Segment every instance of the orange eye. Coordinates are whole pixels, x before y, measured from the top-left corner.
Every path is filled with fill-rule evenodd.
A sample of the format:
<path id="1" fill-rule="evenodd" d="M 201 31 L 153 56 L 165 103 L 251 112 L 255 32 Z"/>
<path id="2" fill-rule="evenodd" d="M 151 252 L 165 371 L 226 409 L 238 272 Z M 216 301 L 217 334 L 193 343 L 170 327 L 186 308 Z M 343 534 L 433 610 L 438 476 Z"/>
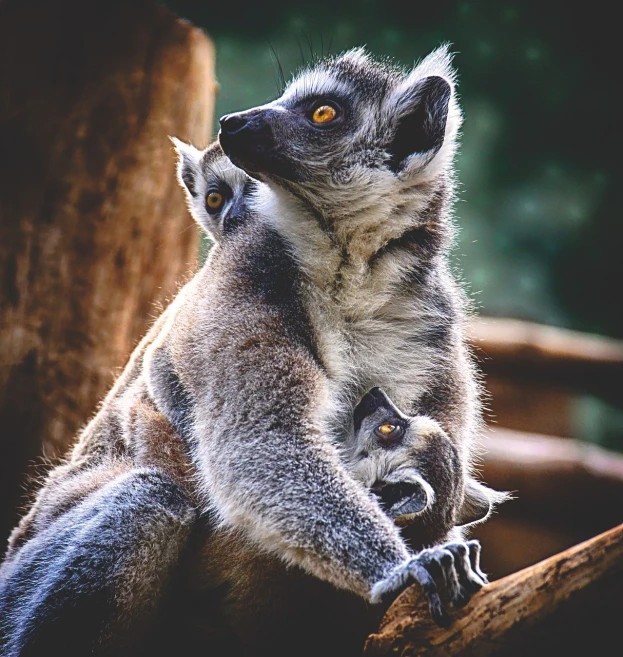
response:
<path id="1" fill-rule="evenodd" d="M 327 123 L 333 120 L 337 115 L 337 111 L 332 106 L 328 105 L 322 105 L 315 109 L 312 116 L 312 120 L 314 123 L 321 124 Z"/>
<path id="2" fill-rule="evenodd" d="M 208 211 L 214 212 L 220 209 L 223 204 L 224 199 L 220 193 L 216 192 L 211 192 L 206 199 L 206 204 Z"/>
<path id="3" fill-rule="evenodd" d="M 387 423 L 378 427 L 378 431 L 383 435 L 388 436 L 392 434 L 397 428 L 397 426 L 389 423 Z"/>
<path id="4" fill-rule="evenodd" d="M 404 428 L 398 424 L 394 424 L 391 422 L 387 422 L 380 425 L 375 428 L 375 433 L 377 437 L 383 441 L 392 441 L 401 438 L 404 432 Z"/>

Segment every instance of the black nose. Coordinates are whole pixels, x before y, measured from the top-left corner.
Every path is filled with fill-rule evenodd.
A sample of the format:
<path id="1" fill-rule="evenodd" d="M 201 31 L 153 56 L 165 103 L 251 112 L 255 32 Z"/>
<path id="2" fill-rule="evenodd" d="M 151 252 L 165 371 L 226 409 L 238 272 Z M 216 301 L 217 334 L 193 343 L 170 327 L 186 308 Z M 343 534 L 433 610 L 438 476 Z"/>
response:
<path id="1" fill-rule="evenodd" d="M 248 122 L 248 117 L 241 113 L 235 113 L 226 115 L 220 118 L 221 131 L 226 134 L 233 135 L 243 129 Z"/>

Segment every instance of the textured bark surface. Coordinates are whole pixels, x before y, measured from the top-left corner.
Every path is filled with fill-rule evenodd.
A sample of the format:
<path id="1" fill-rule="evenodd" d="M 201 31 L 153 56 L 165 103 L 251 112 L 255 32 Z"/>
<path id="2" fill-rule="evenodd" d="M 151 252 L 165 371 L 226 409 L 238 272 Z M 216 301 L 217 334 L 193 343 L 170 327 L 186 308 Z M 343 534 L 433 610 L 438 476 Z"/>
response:
<path id="1" fill-rule="evenodd" d="M 213 48 L 207 36 L 153 1 L 6 0 L 0 8 L 0 284 L 0 541 L 14 523 L 27 465 L 41 455 L 54 456 L 65 450 L 82 424 L 86 422 L 147 326 L 195 265 L 198 239 L 174 176 L 174 157 L 168 134 L 204 147 L 210 139 L 215 88 Z"/>
<path id="2" fill-rule="evenodd" d="M 508 657 L 527 655 L 534 657 L 557 655 L 614 654 L 618 653 L 621 604 L 620 597 L 623 584 L 623 525 L 531 567 L 497 581 L 486 587 L 472 599 L 468 605 L 455 613 L 450 627 L 441 630 L 433 624 L 417 587 L 409 587 L 389 608 L 378 634 L 371 635 L 366 643 L 365 656 L 376 657 L 387 655 L 414 656 L 452 656 L 459 655 L 483 657 L 496 655 Z"/>

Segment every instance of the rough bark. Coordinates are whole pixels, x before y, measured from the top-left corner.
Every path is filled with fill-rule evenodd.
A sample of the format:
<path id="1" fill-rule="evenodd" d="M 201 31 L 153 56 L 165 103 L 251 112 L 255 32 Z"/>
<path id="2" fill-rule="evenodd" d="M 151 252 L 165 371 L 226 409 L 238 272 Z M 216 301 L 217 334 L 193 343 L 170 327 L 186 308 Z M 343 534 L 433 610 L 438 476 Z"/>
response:
<path id="1" fill-rule="evenodd" d="M 42 453 L 50 457 L 61 453 L 94 410 L 137 340 L 195 263 L 199 239 L 174 178 L 174 158 L 168 134 L 204 146 L 210 139 L 215 86 L 213 48 L 205 35 L 155 2 L 108 0 L 6 0 L 0 7 L 0 272 L 0 541 L 13 523 L 27 465 Z"/>
<path id="2" fill-rule="evenodd" d="M 549 655 L 585 655 L 588 650 L 593 654 L 614 654 L 619 643 L 620 594 L 623 583 L 623 525 L 542 562 L 491 584 L 475 595 L 467 606 L 454 614 L 451 626 L 442 630 L 432 623 L 419 589 L 414 586 L 406 590 L 389 608 L 378 634 L 369 636 L 365 650 L 365 656 L 399 655 L 406 657 L 467 655 L 481 657 L 497 655 L 508 657 L 527 655 L 534 657 Z"/>

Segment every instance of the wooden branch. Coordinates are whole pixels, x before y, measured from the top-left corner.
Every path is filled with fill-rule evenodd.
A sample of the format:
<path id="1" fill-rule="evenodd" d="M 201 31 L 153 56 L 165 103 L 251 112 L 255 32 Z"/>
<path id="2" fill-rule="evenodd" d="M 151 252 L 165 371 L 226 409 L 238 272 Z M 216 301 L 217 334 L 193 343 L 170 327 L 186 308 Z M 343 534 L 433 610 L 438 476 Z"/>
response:
<path id="1" fill-rule="evenodd" d="M 612 605 L 620 616 L 620 598 L 623 582 L 623 525 L 599 536 L 524 570 L 492 583 L 475 596 L 466 607 L 454 613 L 451 627 L 444 629 L 436 627 L 430 619 L 427 606 L 416 586 L 410 587 L 393 603 L 382 622 L 379 633 L 369 636 L 364 652 L 367 657 L 379 657 L 383 655 L 436 656 L 475 655 L 482 657 L 493 655 L 560 655 L 579 654 L 575 649 L 587 637 L 596 645 L 605 637 L 603 631 L 596 637 L 593 625 L 607 617 L 613 638 L 619 634 L 619 623 L 610 622 Z M 552 640 L 558 649 L 552 653 Z"/>
<path id="2" fill-rule="evenodd" d="M 472 345 L 482 368 L 489 374 L 506 376 L 515 379 L 569 389 L 592 392 L 619 406 L 623 406 L 623 387 L 619 384 L 623 377 L 623 342 L 608 338 L 515 320 L 505 319 L 479 318 L 472 321 L 469 332 Z"/>
<path id="3" fill-rule="evenodd" d="M 623 456 L 573 439 L 552 437 L 496 428 L 488 431 L 483 442 L 484 451 L 481 472 L 482 479 L 494 488 L 513 492 L 516 498 L 503 505 L 489 521 L 474 528 L 472 535 L 482 541 L 485 570 L 498 578 L 536 563 L 613 527 L 623 522 Z"/>
<path id="4" fill-rule="evenodd" d="M 482 442 L 485 451 L 482 479 L 495 489 L 515 491 L 518 498 L 504 508 L 504 513 L 518 514 L 562 528 L 575 527 L 589 537 L 623 522 L 623 456 L 580 441 L 501 429 L 490 429 Z"/>
<path id="5" fill-rule="evenodd" d="M 85 424 L 138 340 L 196 262 L 199 238 L 175 179 L 175 158 L 168 134 L 204 146 L 210 139 L 215 88 L 213 47 L 204 33 L 178 18 L 155 0 L 5 0 L 0 5 L 0 329 L 0 543 L 14 522 L 27 464 L 42 455 L 53 456 L 63 452 L 81 425 Z"/>

